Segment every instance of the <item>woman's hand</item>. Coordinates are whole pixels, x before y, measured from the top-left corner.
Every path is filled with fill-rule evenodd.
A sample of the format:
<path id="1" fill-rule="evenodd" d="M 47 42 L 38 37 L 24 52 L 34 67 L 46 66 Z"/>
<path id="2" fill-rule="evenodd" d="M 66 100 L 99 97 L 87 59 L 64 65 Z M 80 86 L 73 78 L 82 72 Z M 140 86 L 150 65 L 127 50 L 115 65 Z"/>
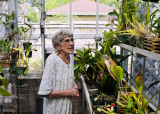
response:
<path id="1" fill-rule="evenodd" d="M 51 99 L 52 98 L 63 97 L 68 96 L 75 97 L 79 97 L 79 93 L 77 85 L 75 83 L 74 87 L 68 90 L 58 91 L 51 91 L 51 93 L 47 95 L 43 95 L 42 97 L 45 97 Z"/>
<path id="2" fill-rule="evenodd" d="M 77 85 L 75 83 L 74 87 L 68 90 L 68 95 L 66 96 L 79 97 L 79 93 Z"/>

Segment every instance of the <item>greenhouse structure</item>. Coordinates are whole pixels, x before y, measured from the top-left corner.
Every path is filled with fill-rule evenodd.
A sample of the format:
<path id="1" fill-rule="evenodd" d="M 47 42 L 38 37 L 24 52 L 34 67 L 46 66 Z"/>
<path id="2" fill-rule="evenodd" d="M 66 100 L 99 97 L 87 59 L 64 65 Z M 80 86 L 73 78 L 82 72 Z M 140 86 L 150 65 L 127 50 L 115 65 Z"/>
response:
<path id="1" fill-rule="evenodd" d="M 160 4 L 159 0 L 0 0 L 0 114 L 160 114 Z"/>

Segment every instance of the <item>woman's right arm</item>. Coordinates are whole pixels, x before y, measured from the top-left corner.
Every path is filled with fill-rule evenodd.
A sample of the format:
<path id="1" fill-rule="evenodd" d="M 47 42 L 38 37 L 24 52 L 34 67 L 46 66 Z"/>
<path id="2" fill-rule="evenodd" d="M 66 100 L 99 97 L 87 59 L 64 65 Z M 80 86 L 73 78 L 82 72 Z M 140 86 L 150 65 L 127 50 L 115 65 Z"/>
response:
<path id="1" fill-rule="evenodd" d="M 53 98 L 67 97 L 79 97 L 79 93 L 77 89 L 77 88 L 76 84 L 74 87 L 68 90 L 59 91 L 55 91 L 53 90 L 49 93 L 51 94 L 46 95 L 42 95 L 42 97 L 45 97 L 50 99 Z"/>

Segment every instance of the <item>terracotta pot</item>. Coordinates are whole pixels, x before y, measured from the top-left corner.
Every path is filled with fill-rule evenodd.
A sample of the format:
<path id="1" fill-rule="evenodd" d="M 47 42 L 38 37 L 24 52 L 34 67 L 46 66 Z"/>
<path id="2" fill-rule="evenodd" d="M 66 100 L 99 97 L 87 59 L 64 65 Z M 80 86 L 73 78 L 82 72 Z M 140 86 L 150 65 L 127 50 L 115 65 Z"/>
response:
<path id="1" fill-rule="evenodd" d="M 10 66 L 13 62 L 13 60 L 1 60 L 0 62 L 2 67 L 9 67 L 9 64 Z"/>

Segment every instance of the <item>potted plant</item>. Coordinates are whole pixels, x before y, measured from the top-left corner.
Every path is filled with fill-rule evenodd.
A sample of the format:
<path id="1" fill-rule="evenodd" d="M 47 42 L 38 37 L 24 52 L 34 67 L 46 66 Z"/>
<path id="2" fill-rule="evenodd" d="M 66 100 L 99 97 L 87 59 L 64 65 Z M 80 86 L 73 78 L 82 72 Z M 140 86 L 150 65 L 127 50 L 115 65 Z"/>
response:
<path id="1" fill-rule="evenodd" d="M 133 36 L 135 36 L 135 41 L 134 39 L 135 44 L 131 45 L 133 46 L 141 48 L 143 48 L 144 44 L 144 38 L 146 37 L 150 37 L 151 36 L 151 32 L 147 24 L 143 23 L 142 24 L 140 23 L 139 22 L 135 15 L 132 15 L 132 21 L 134 22 L 131 22 L 131 19 L 130 21 L 127 15 L 128 14 L 125 14 L 125 16 L 126 20 L 130 23 L 133 28 L 129 29 L 127 29 L 127 30 L 122 32 L 122 34 L 127 34 Z"/>
<path id="2" fill-rule="evenodd" d="M 137 15 L 132 15 L 132 18 L 130 18 L 128 14 L 124 14 L 125 19 L 127 20 L 130 25 L 130 27 L 126 27 L 128 28 L 120 34 L 124 35 L 128 35 L 132 36 L 132 46 L 138 47 L 140 48 L 144 48 L 144 44 L 146 46 L 148 45 L 152 45 L 150 44 L 145 44 L 149 41 L 150 42 L 152 42 L 152 38 L 154 41 L 154 37 L 156 37 L 159 32 L 159 27 L 157 27 L 157 26 L 159 22 L 159 18 L 155 20 L 155 16 L 158 11 L 159 13 L 159 10 L 157 9 L 151 13 L 150 12 L 150 7 L 148 3 L 147 12 L 145 16 L 145 19 L 139 19 L 135 16 Z M 142 24 L 141 20 L 145 20 L 144 21 Z"/>
<path id="3" fill-rule="evenodd" d="M 111 93 L 115 95 L 117 95 L 118 91 L 118 85 L 117 80 L 119 80 L 118 78 L 122 79 L 121 78 L 121 77 L 115 73 L 115 75 L 114 77 L 110 71 L 110 67 L 108 63 L 110 61 L 114 61 L 111 63 L 113 63 L 118 66 L 120 67 L 122 61 L 123 61 L 130 56 L 130 54 L 126 56 L 124 56 L 116 54 L 116 48 L 114 47 L 113 46 L 119 43 L 119 40 L 114 36 L 119 32 L 112 31 L 108 32 L 104 31 L 104 41 L 103 41 L 99 43 L 101 47 L 101 49 L 95 53 L 95 58 L 98 55 L 102 56 L 97 58 L 99 58 L 98 62 L 97 60 L 97 65 L 99 64 L 98 68 L 99 67 L 101 63 L 101 66 L 104 66 L 104 62 L 106 67 L 102 67 L 105 68 L 102 78 L 101 83 L 101 88 L 102 86 L 101 90 L 110 90 L 110 94 Z M 126 80 L 128 76 L 128 74 L 124 69 L 123 71 L 125 74 L 126 72 Z M 99 69 L 99 71 L 104 71 L 101 69 Z M 104 57 L 107 55 L 107 58 Z M 101 59 L 105 58 L 105 60 L 104 60 Z M 103 64 L 102 62 L 103 61 Z M 109 89 L 106 89 L 107 88 Z"/>
<path id="4" fill-rule="evenodd" d="M 117 29 L 116 28 L 117 33 L 119 31 L 124 31 L 128 29 L 129 26 L 130 28 L 130 23 L 126 20 L 124 14 L 127 14 L 129 19 L 131 20 L 132 19 L 132 15 L 136 15 L 137 14 L 139 9 L 138 8 L 138 7 L 140 3 L 140 1 L 139 0 L 135 0 L 127 1 L 129 0 L 125 0 L 121 1 L 117 1 L 118 3 L 117 2 L 118 12 L 117 10 L 113 10 L 113 11 L 108 13 L 108 15 L 112 16 L 113 18 L 111 22 L 111 23 L 105 25 L 107 26 L 111 26 L 115 25 Z M 132 39 L 131 35 L 129 35 L 123 34 L 123 35 L 118 34 L 116 35 L 121 42 L 125 44 L 130 44 Z"/>
<path id="5" fill-rule="evenodd" d="M 149 113 L 149 109 L 148 108 L 149 104 L 156 94 L 160 92 L 158 91 L 147 101 L 146 102 L 145 97 L 143 93 L 142 94 L 143 87 L 143 83 L 139 86 L 141 87 L 137 87 L 136 85 L 136 89 L 138 93 L 136 93 L 136 92 L 130 84 L 131 91 L 130 94 L 127 94 L 121 93 L 121 95 L 120 99 L 124 102 L 125 102 L 125 104 L 119 101 L 117 101 L 118 104 L 125 109 L 124 112 L 126 113 L 130 113 L 139 114 L 139 113 L 143 114 L 147 114 Z M 155 111 L 156 112 L 158 111 L 160 107 Z"/>
<path id="6" fill-rule="evenodd" d="M 28 57 L 31 47 L 31 45 L 27 50 L 26 54 L 24 56 L 24 48 L 23 47 L 21 48 L 14 48 L 14 49 L 19 51 L 17 63 L 16 61 L 16 66 L 15 69 L 16 67 L 16 72 L 18 76 L 23 76 L 28 72 L 29 68 L 28 64 L 29 62 L 29 58 Z"/>
<path id="7" fill-rule="evenodd" d="M 19 27 L 20 34 L 22 35 L 24 41 L 23 44 L 24 50 L 27 50 L 30 46 L 31 45 L 33 44 L 31 43 L 30 43 L 28 39 L 31 37 L 32 33 L 32 26 L 30 24 L 24 23 L 26 25 L 24 26 Z"/>
<path id="8" fill-rule="evenodd" d="M 0 60 L 2 67 L 7 67 L 14 61 L 11 60 L 11 56 L 12 42 L 11 42 L 7 39 L 4 38 L 0 39 L 0 48 L 1 62 Z"/>
<path id="9" fill-rule="evenodd" d="M 85 77 L 86 81 L 93 84 L 94 83 L 95 85 L 95 81 L 96 71 L 97 73 L 96 68 L 94 64 L 93 53 L 92 54 L 93 50 L 93 49 L 89 47 L 88 48 L 88 49 L 83 48 L 83 50 L 80 50 L 76 49 L 76 53 L 77 52 L 75 57 L 74 58 L 76 63 L 74 67 L 75 77 L 78 81 L 80 79 L 78 78 L 82 75 Z"/>
<path id="10" fill-rule="evenodd" d="M 159 45 L 160 39 L 160 28 L 159 30 L 160 24 L 160 18 L 158 18 L 160 17 L 156 18 L 156 14 L 160 12 L 159 11 L 157 8 L 152 14 L 151 12 L 150 19 L 151 17 L 150 22 L 151 20 L 150 24 L 151 23 L 149 28 L 152 33 L 153 34 L 151 38 L 145 38 L 144 43 L 144 49 L 151 51 L 155 53 L 160 53 L 159 46 L 160 48 L 160 43 Z"/>
<path id="11" fill-rule="evenodd" d="M 112 31 L 107 33 L 105 30 L 104 35 L 104 41 L 102 42 L 100 42 L 101 47 L 102 47 L 100 51 L 93 49 L 90 48 L 86 49 L 85 48 L 81 51 L 82 50 L 76 50 L 77 52 L 77 54 L 75 58 L 76 62 L 75 67 L 74 65 L 75 77 L 77 78 L 82 75 L 88 80 L 92 82 L 94 82 L 95 85 L 98 86 L 98 90 L 104 92 L 109 92 L 115 95 L 118 93 L 117 82 L 116 78 L 110 74 L 108 65 L 104 62 L 106 62 L 104 55 L 108 55 L 115 63 L 116 64 L 120 66 L 120 63 L 128 57 L 129 55 L 125 57 L 120 55 L 117 55 L 116 53 L 116 49 L 112 47 L 116 44 L 119 43 L 118 39 L 115 39 L 113 38 L 114 36 L 117 32 Z M 117 76 L 115 72 L 116 77 L 119 78 L 119 76 L 118 74 Z M 119 61 L 116 59 L 119 58 Z M 117 68 L 116 66 L 115 68 Z"/>
<path id="12" fill-rule="evenodd" d="M 18 76 L 23 76 L 28 72 L 29 68 L 28 63 L 29 65 L 29 60 L 31 57 L 32 52 L 31 54 L 32 51 L 31 50 L 32 45 L 26 50 L 25 51 L 23 47 L 19 48 L 14 48 L 14 49 L 19 51 L 19 54 L 17 56 L 18 59 L 16 63 L 16 71 Z M 37 51 L 35 48 L 34 51 Z"/>

